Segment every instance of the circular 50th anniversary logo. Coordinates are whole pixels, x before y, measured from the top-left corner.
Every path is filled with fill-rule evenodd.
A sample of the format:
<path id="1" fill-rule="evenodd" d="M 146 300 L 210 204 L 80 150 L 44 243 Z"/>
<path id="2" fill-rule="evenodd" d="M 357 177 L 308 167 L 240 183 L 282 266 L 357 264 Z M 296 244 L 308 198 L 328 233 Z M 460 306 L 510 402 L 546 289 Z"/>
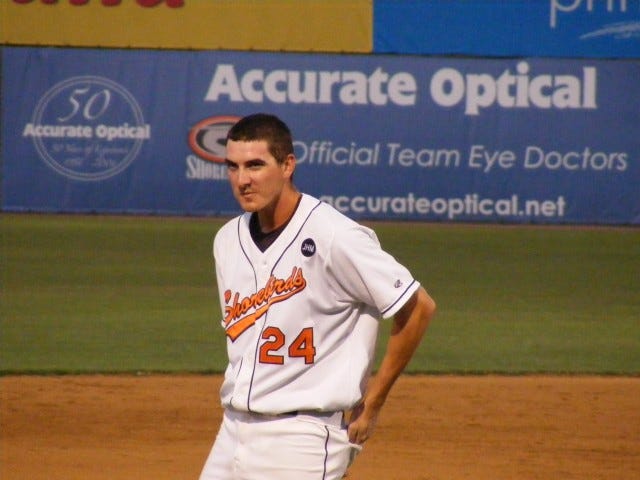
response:
<path id="1" fill-rule="evenodd" d="M 31 137 L 39 155 L 45 163 L 60 174 L 76 180 L 93 181 L 107 179 L 121 172 L 130 165 L 137 156 L 144 141 L 151 138 L 150 124 L 145 124 L 142 112 L 136 100 L 124 87 L 106 78 L 94 76 L 81 76 L 70 78 L 55 85 L 40 99 L 34 111 L 31 122 L 25 126 L 22 137 Z"/>

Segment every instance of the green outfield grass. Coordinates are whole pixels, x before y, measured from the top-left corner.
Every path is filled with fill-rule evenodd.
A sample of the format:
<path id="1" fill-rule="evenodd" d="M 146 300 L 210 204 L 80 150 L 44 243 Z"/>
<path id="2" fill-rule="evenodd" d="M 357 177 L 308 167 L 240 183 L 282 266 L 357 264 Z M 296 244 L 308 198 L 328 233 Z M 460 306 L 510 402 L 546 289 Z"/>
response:
<path id="1" fill-rule="evenodd" d="M 2 296 L 0 324 L 0 373 L 157 372 L 221 372 L 225 366 L 224 336 L 220 326 L 211 251 L 212 238 L 222 219 L 2 214 Z M 437 301 L 439 310 L 409 371 L 436 373 L 563 373 L 640 374 L 640 228 L 570 228 L 486 226 L 432 224 L 372 223 L 384 247 L 409 267 Z M 383 329 L 382 344 L 388 331 L 388 321 Z"/>

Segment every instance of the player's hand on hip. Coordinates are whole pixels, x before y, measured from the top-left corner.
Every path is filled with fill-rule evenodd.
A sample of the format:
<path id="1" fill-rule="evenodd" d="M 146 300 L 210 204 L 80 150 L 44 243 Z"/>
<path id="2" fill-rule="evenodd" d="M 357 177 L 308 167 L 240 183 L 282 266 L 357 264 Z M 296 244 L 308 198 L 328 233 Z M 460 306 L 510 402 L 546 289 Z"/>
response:
<path id="1" fill-rule="evenodd" d="M 365 408 L 364 403 L 361 403 L 352 410 L 348 427 L 349 442 L 356 444 L 361 445 L 369 439 L 373 433 L 377 420 L 378 412 Z"/>

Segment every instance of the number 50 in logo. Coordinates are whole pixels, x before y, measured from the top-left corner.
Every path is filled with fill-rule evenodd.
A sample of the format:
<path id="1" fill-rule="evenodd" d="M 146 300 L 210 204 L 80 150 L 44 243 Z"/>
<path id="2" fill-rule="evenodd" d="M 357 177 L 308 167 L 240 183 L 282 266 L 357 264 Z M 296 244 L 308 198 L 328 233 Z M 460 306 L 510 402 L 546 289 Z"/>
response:
<path id="1" fill-rule="evenodd" d="M 35 147 L 41 157 L 49 166 L 62 175 L 77 180 L 103 180 L 121 172 L 136 158 L 144 140 L 150 139 L 150 126 L 144 123 L 142 112 L 135 98 L 121 85 L 106 78 L 94 76 L 72 77 L 57 84 L 44 94 L 36 106 L 31 123 L 25 130 L 25 136 L 32 136 Z"/>

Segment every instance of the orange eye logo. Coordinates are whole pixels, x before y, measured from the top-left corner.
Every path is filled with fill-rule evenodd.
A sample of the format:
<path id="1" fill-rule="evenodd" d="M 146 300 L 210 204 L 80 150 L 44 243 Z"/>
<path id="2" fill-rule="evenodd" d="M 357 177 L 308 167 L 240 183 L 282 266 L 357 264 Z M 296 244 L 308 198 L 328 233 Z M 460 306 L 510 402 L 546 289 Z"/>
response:
<path id="1" fill-rule="evenodd" d="M 215 163 L 224 163 L 226 146 L 226 136 L 229 130 L 241 117 L 235 116 L 217 116 L 207 118 L 202 120 L 193 126 L 189 132 L 188 141 L 189 146 L 194 153 L 203 160 Z"/>

